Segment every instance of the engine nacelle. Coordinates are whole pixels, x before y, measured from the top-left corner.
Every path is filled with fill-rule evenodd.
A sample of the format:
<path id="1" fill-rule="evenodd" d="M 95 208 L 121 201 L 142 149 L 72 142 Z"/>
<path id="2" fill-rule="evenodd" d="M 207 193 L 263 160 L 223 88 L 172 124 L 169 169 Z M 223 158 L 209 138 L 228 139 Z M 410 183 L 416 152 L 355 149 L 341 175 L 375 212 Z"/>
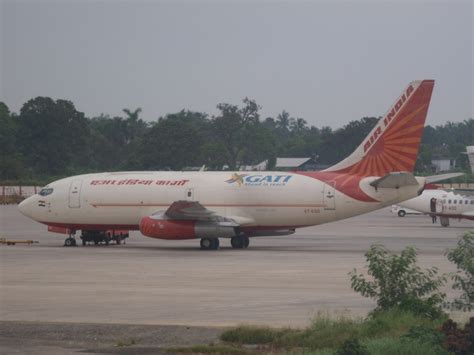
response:
<path id="1" fill-rule="evenodd" d="M 185 220 L 159 219 L 147 216 L 141 219 L 139 227 L 142 234 L 148 237 L 160 239 L 177 240 L 200 238 L 208 238 L 231 237 L 236 235 L 235 227 L 232 225 L 221 225 L 217 223 Z"/>

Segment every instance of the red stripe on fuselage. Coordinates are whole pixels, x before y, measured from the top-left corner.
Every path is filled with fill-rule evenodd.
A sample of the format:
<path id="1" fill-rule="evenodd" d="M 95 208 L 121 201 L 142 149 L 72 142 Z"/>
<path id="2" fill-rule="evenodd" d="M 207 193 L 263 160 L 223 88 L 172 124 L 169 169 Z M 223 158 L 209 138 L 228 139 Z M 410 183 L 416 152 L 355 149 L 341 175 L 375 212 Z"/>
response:
<path id="1" fill-rule="evenodd" d="M 305 207 L 326 207 L 326 204 L 211 204 L 201 203 L 206 207 L 269 207 L 284 208 L 288 207 L 292 208 Z M 171 204 L 90 204 L 94 207 L 169 207 Z"/>

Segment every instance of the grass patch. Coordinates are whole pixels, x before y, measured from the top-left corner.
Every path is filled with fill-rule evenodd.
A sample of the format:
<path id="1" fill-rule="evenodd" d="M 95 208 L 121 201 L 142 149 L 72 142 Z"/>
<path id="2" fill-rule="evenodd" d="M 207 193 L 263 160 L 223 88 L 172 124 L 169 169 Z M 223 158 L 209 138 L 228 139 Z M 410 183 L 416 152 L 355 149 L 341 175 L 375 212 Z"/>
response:
<path id="1" fill-rule="evenodd" d="M 273 348 L 319 350 L 328 349 L 338 349 L 347 339 L 356 338 L 365 341 L 379 338 L 396 339 L 405 334 L 414 326 L 431 328 L 433 329 L 441 325 L 443 319 L 437 320 L 432 320 L 397 309 L 384 312 L 376 313 L 364 319 L 354 319 L 343 316 L 332 318 L 327 314 L 318 314 L 313 320 L 311 325 L 304 330 L 287 328 L 283 329 L 276 329 L 268 327 L 242 326 L 225 331 L 221 336 L 221 341 L 237 344 L 264 344 Z"/>
<path id="2" fill-rule="evenodd" d="M 166 351 L 171 353 L 202 354 L 251 354 L 251 352 L 245 349 L 238 347 L 227 345 L 218 344 L 220 345 L 198 345 L 187 347 L 175 347 L 167 348 Z"/>
<path id="3" fill-rule="evenodd" d="M 276 329 L 268 327 L 250 326 L 243 325 L 226 331 L 221 334 L 220 338 L 222 341 L 234 343 L 239 344 L 270 344 L 275 343 L 282 337 L 295 330 L 289 329 Z"/>
<path id="4" fill-rule="evenodd" d="M 365 345 L 368 351 L 372 355 L 448 355 L 451 354 L 438 345 L 413 340 L 409 340 L 397 338 L 385 337 L 386 338 L 373 339 L 366 342 Z"/>

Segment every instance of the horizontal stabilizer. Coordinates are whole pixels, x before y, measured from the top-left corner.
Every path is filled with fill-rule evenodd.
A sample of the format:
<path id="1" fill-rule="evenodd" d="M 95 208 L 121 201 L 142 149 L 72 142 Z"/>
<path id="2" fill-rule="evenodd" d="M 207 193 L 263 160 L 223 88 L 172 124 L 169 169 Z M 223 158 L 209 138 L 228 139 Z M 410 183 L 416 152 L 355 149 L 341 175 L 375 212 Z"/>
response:
<path id="1" fill-rule="evenodd" d="M 464 175 L 464 173 L 446 173 L 448 174 L 444 174 L 429 176 L 425 178 L 427 180 L 425 180 L 427 184 L 441 181 L 457 177 Z"/>
<path id="2" fill-rule="evenodd" d="M 412 173 L 406 172 L 392 172 L 378 179 L 371 182 L 370 185 L 376 188 L 397 188 L 405 186 L 414 186 L 418 185 L 418 182 Z"/>

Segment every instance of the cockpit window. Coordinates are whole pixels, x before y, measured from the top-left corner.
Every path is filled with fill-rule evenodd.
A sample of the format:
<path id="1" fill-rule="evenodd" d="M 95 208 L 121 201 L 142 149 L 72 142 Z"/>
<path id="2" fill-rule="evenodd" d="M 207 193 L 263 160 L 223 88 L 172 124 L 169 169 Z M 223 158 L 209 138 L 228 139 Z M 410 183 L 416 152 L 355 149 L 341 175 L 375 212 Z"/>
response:
<path id="1" fill-rule="evenodd" d="M 44 196 L 46 196 L 52 194 L 53 190 L 53 188 L 43 188 L 39 193 L 39 195 Z"/>

